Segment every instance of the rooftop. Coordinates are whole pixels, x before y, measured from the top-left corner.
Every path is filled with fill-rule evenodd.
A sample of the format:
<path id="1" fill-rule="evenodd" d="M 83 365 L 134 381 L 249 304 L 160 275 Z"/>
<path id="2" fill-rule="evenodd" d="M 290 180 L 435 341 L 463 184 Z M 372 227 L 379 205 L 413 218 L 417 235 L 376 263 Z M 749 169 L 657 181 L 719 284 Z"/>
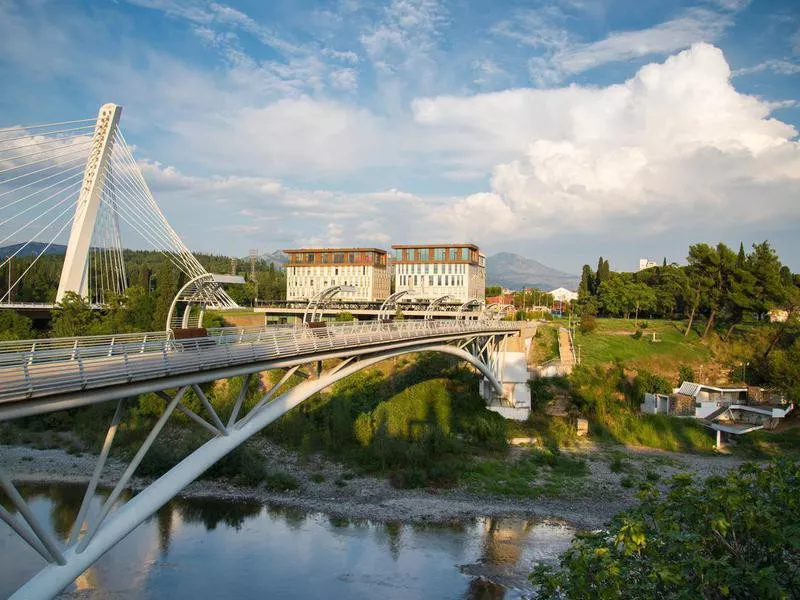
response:
<path id="1" fill-rule="evenodd" d="M 348 247 L 346 248 L 310 248 L 288 249 L 284 249 L 281 251 L 288 254 L 293 253 L 302 253 L 347 252 L 375 252 L 384 254 L 388 251 L 372 247 Z"/>
<path id="2" fill-rule="evenodd" d="M 475 244 L 469 243 L 457 243 L 444 244 L 422 244 L 414 245 L 394 244 L 390 247 L 394 249 L 414 249 L 437 248 L 466 247 L 476 251 L 480 250 Z"/>

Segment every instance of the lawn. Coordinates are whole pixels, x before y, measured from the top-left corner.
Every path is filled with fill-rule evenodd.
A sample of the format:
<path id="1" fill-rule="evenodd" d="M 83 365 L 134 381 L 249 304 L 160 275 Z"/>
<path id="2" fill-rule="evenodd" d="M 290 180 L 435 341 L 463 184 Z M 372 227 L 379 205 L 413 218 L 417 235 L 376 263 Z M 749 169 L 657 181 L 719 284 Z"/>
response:
<path id="1" fill-rule="evenodd" d="M 632 320 L 620 319 L 597 319 L 597 328 L 593 333 L 584 334 L 578 331 L 574 343 L 580 347 L 581 363 L 588 366 L 600 365 L 622 360 L 629 366 L 635 368 L 644 368 L 658 373 L 675 372 L 680 364 L 695 365 L 710 361 L 713 357 L 710 349 L 693 333 L 687 338 L 683 337 L 683 322 L 662 320 L 647 320 L 647 327 L 643 329 L 641 338 L 634 339 L 633 335 L 636 331 Z M 657 342 L 652 340 L 655 332 Z"/>

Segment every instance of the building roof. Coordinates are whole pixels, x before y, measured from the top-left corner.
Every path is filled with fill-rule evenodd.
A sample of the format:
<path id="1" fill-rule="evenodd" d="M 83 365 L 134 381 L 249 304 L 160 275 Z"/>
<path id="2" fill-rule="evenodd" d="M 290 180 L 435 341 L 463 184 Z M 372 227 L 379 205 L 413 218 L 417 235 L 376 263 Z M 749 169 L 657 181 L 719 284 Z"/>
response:
<path id="1" fill-rule="evenodd" d="M 385 254 L 388 252 L 385 250 L 372 247 L 347 247 L 345 248 L 310 248 L 288 249 L 283 249 L 282 252 L 287 253 L 306 253 L 339 252 L 375 252 Z"/>
<path id="2" fill-rule="evenodd" d="M 745 387 L 720 387 L 684 381 L 679 388 L 677 393 L 695 397 L 704 389 L 721 393 L 728 392 L 746 392 L 749 390 Z"/>
<path id="3" fill-rule="evenodd" d="M 469 243 L 457 243 L 444 244 L 421 244 L 415 245 L 393 244 L 390 248 L 397 249 L 414 249 L 437 248 L 466 247 L 476 251 L 480 250 L 475 244 Z"/>

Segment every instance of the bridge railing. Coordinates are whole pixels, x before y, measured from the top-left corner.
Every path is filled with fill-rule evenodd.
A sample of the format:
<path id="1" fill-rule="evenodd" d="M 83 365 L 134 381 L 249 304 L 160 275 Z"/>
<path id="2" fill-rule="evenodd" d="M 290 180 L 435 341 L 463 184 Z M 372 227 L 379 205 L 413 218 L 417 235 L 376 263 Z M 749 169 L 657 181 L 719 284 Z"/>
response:
<path id="1" fill-rule="evenodd" d="M 66 352 L 61 347 L 7 353 L 0 356 L 0 403 L 57 393 L 91 389 L 272 360 L 287 357 L 308 356 L 323 352 L 373 345 L 383 342 L 431 338 L 455 334 L 500 332 L 519 329 L 520 325 L 513 322 L 438 321 L 407 321 L 402 323 L 382 323 L 374 322 L 315 328 L 259 328 L 255 331 L 220 332 L 213 336 L 181 340 L 153 339 L 122 342 L 117 339 L 105 345 L 77 345 Z"/>

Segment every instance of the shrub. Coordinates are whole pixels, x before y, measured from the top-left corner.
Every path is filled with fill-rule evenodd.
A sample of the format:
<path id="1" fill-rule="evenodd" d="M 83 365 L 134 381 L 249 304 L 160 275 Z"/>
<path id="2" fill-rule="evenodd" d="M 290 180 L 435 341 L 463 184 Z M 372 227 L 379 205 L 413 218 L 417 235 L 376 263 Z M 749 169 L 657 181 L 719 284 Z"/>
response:
<path id="1" fill-rule="evenodd" d="M 580 319 L 580 328 L 581 332 L 586 334 L 591 333 L 595 331 L 597 326 L 596 317 L 591 314 L 583 314 Z"/>
<path id="2" fill-rule="evenodd" d="M 267 472 L 264 477 L 264 483 L 266 488 L 275 491 L 290 491 L 298 488 L 299 485 L 295 477 L 289 474 L 279 471 L 274 472 Z"/>
<path id="3" fill-rule="evenodd" d="M 631 336 L 634 340 L 638 340 L 641 339 L 642 335 L 642 331 L 639 329 L 637 329 Z"/>
<path id="4" fill-rule="evenodd" d="M 689 475 L 679 475 L 672 478 L 664 496 L 654 486 L 647 486 L 640 495 L 639 505 L 616 516 L 607 530 L 577 535 L 569 549 L 561 556 L 559 569 L 545 565 L 538 565 L 529 578 L 538 588 L 537 599 L 608 598 L 788 598 L 797 596 L 800 567 L 800 531 L 795 523 L 800 506 L 800 465 L 792 460 L 783 459 L 765 468 L 747 463 L 724 477 L 712 477 L 698 484 Z"/>
<path id="5" fill-rule="evenodd" d="M 684 381 L 688 381 L 692 382 L 696 381 L 695 374 L 693 370 L 690 366 L 685 364 L 681 364 L 678 369 L 678 378 L 677 385 L 680 386 Z"/>

